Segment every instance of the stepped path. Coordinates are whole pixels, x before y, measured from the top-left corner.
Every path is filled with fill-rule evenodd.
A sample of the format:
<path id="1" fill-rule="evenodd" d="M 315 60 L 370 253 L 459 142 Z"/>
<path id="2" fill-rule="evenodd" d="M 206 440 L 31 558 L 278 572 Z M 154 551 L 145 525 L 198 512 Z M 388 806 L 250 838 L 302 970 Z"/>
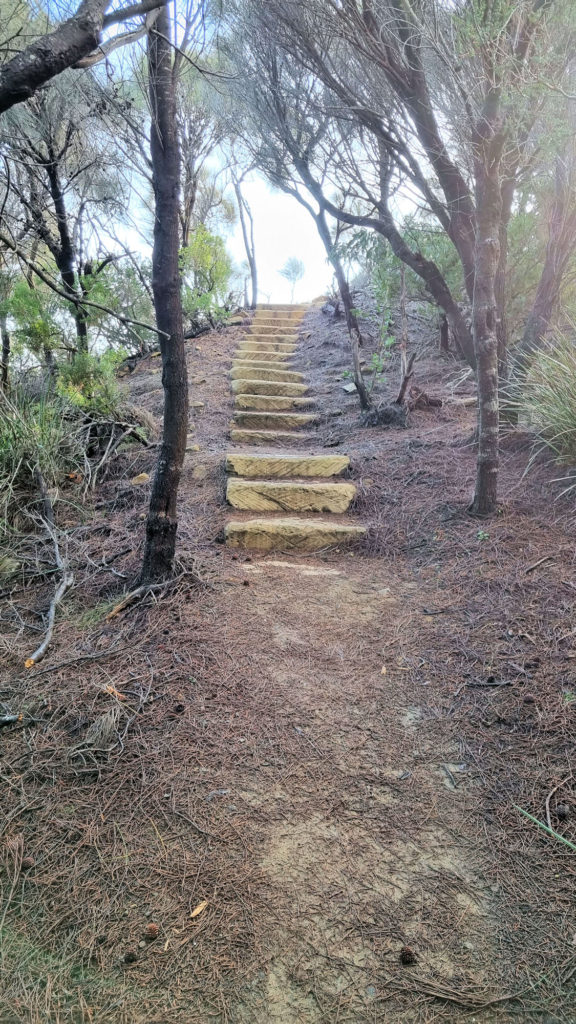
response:
<path id="1" fill-rule="evenodd" d="M 298 368 L 298 332 L 307 307 L 283 306 L 260 306 L 256 311 L 249 332 L 240 343 L 232 364 L 231 380 L 234 397 L 234 418 L 231 428 L 231 440 L 239 448 L 230 451 L 226 459 L 226 469 L 229 475 L 226 494 L 228 503 L 240 514 L 226 524 L 226 541 L 229 546 L 262 550 L 288 550 L 313 551 L 355 540 L 363 535 L 365 529 L 344 516 L 356 494 L 354 483 L 337 479 L 350 466 L 348 456 L 324 454 L 314 443 L 314 430 L 319 416 L 303 374 Z M 246 445 L 252 446 L 249 452 L 243 450 Z"/>

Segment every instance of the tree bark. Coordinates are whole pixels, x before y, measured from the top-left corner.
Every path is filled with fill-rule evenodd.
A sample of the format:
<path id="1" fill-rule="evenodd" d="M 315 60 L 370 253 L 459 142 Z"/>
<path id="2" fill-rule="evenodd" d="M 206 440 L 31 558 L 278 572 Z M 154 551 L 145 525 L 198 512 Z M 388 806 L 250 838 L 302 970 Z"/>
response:
<path id="1" fill-rule="evenodd" d="M 38 88 L 91 52 L 98 46 L 105 12 L 111 0 L 82 0 L 75 14 L 55 30 L 45 35 L 7 62 L 0 72 L 0 113 L 31 97 Z"/>
<path id="2" fill-rule="evenodd" d="M 477 143 L 479 152 L 476 161 L 476 217 L 475 268 L 473 302 L 473 329 L 477 368 L 478 401 L 479 405 L 477 471 L 475 492 L 471 510 L 476 515 L 490 515 L 496 511 L 499 458 L 499 420 L 497 306 L 495 282 L 499 259 L 499 232 L 502 204 L 497 157 L 492 146 L 482 140 Z"/>
<path id="3" fill-rule="evenodd" d="M 0 337 L 2 345 L 2 355 L 0 367 L 0 389 L 7 391 L 9 383 L 9 371 L 11 347 L 11 340 L 7 325 L 7 315 L 3 312 L 0 316 Z"/>
<path id="4" fill-rule="evenodd" d="M 74 245 L 69 227 L 64 193 L 61 184 L 57 160 L 50 145 L 50 158 L 46 163 L 46 172 L 48 177 L 58 232 L 60 246 L 54 246 L 52 250 L 65 289 L 77 301 L 80 297 L 80 292 L 77 285 L 76 258 Z M 86 311 L 75 300 L 72 305 L 72 311 L 75 321 L 78 351 L 84 353 L 88 353 L 88 331 Z"/>
<path id="5" fill-rule="evenodd" d="M 185 455 L 188 420 L 188 383 L 181 300 L 181 286 L 179 268 L 179 198 L 180 164 L 179 143 L 176 122 L 176 95 L 171 56 L 170 25 L 167 9 L 163 8 L 148 37 L 149 91 L 152 117 L 151 132 L 151 150 L 155 204 L 154 239 L 152 266 L 152 280 L 157 326 L 163 333 L 160 342 L 163 372 L 164 404 L 163 436 L 152 491 L 146 529 L 146 541 L 140 581 L 149 582 L 164 578 L 171 573 L 175 551 L 177 527 L 177 494 Z"/>
<path id="6" fill-rule="evenodd" d="M 75 65 L 98 47 L 102 29 L 145 14 L 161 5 L 167 0 L 144 0 L 105 14 L 106 10 L 111 6 L 111 0 L 81 0 L 76 12 L 53 31 L 46 34 L 5 63 L 0 72 L 0 114 L 15 105 L 28 99 L 42 86 L 66 69 Z"/>

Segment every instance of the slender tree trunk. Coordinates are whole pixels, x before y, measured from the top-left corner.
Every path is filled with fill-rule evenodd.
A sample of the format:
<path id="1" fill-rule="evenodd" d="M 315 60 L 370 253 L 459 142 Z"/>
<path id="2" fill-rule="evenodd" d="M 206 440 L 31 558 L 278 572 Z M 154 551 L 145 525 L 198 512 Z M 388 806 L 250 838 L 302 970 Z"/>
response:
<path id="1" fill-rule="evenodd" d="M 2 355 L 0 367 L 0 386 L 2 390 L 7 391 L 9 383 L 9 371 L 11 348 L 11 340 L 7 325 L 7 315 L 3 312 L 0 316 L 0 337 L 2 345 Z"/>
<path id="2" fill-rule="evenodd" d="M 326 220 L 325 212 L 321 206 L 320 211 L 315 217 L 317 227 L 329 260 L 333 268 L 344 310 L 350 341 L 355 383 L 362 411 L 372 408 L 370 398 L 361 369 L 359 349 L 362 345 L 362 337 L 358 321 L 353 311 L 353 302 L 348 282 L 341 262 L 335 252 L 332 236 Z"/>
<path id="3" fill-rule="evenodd" d="M 508 358 L 508 334 L 506 282 L 508 255 L 508 232 L 515 189 L 515 179 L 507 178 L 504 182 L 501 189 L 502 201 L 502 211 L 499 229 L 499 256 L 495 279 L 495 293 L 497 312 L 498 364 L 499 377 L 501 384 L 507 382 L 509 373 Z"/>
<path id="4" fill-rule="evenodd" d="M 78 287 L 76 269 L 76 256 L 71 233 L 69 227 L 64 193 L 61 185 L 60 176 L 56 160 L 51 152 L 52 159 L 46 165 L 46 171 L 49 179 L 51 196 L 53 201 L 60 244 L 59 248 L 54 250 L 54 257 L 63 283 L 67 292 L 77 300 L 80 296 L 80 291 Z M 72 307 L 76 328 L 78 352 L 88 352 L 88 336 L 87 315 L 85 310 L 75 302 Z"/>
<path id="5" fill-rule="evenodd" d="M 157 326 L 163 332 L 160 343 L 163 369 L 164 405 L 163 436 L 152 491 L 146 529 L 146 541 L 141 576 L 143 583 L 164 578 L 171 572 L 175 552 L 177 525 L 177 494 L 185 455 L 188 420 L 188 395 L 187 372 L 181 301 L 181 286 L 179 268 L 179 182 L 180 158 L 176 119 L 176 95 L 171 56 L 170 23 L 167 10 L 164 6 L 148 37 L 149 89 L 152 116 L 151 131 L 152 172 L 155 201 L 154 240 L 152 266 L 152 280 Z"/>
<path id="6" fill-rule="evenodd" d="M 255 309 L 257 304 L 258 290 L 258 279 L 255 252 L 254 227 L 252 214 L 246 200 L 241 191 L 240 181 L 234 180 L 234 187 L 236 195 L 241 227 L 246 255 L 249 267 L 251 280 L 251 299 L 250 308 Z"/>
<path id="7" fill-rule="evenodd" d="M 478 402 L 479 406 L 477 472 L 475 492 L 471 510 L 477 515 L 488 515 L 496 512 L 499 457 L 499 420 L 497 306 L 495 282 L 499 258 L 499 229 L 501 214 L 501 195 L 498 178 L 498 163 L 492 156 L 490 146 L 485 146 L 483 157 L 479 158 L 476 172 L 477 190 L 477 212 L 476 247 L 473 304 L 473 329 L 477 368 Z"/>

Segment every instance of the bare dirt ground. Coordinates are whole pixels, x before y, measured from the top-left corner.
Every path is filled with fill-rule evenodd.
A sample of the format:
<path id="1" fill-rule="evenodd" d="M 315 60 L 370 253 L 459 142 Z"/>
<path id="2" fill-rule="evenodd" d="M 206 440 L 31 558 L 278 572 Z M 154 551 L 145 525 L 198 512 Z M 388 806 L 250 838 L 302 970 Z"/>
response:
<path id="1" fill-rule="evenodd" d="M 149 485 L 131 485 L 130 478 L 153 467 L 155 450 L 133 449 L 122 456 L 86 511 L 80 512 L 71 487 L 59 512 L 77 582 L 65 601 L 48 657 L 28 672 L 21 667 L 34 645 L 52 587 L 31 583 L 4 598 L 0 710 L 23 715 L 21 721 L 0 731 L 1 785 L 0 1021 L 4 1024 L 299 1024 L 576 1021 L 576 855 L 521 815 L 520 807 L 576 843 L 576 785 L 572 774 L 576 731 L 574 501 L 558 498 L 557 471 L 541 461 L 525 476 L 531 442 L 519 432 L 504 438 L 500 515 L 482 522 L 466 513 L 474 478 L 473 411 L 453 401 L 472 392 L 458 365 L 424 345 L 415 383 L 449 402 L 441 408 L 413 414 L 406 430 L 361 427 L 355 397 L 342 391 L 348 361 L 343 329 L 314 309 L 306 318 L 300 357 L 323 413 L 315 444 L 349 452 L 358 493 L 354 516 L 369 527 L 367 540 L 352 550 L 313 556 L 233 554 L 220 543 L 225 518 L 223 461 L 232 406 L 227 371 L 240 328 L 204 337 L 189 347 L 193 407 L 189 451 L 182 485 L 179 576 L 166 594 L 105 620 L 137 572 Z M 143 361 L 128 381 L 132 399 L 159 416 L 163 399 L 156 358 Z M 379 392 L 394 395 L 398 372 L 394 356 Z M 49 563 L 49 547 L 38 544 L 38 567 Z"/>

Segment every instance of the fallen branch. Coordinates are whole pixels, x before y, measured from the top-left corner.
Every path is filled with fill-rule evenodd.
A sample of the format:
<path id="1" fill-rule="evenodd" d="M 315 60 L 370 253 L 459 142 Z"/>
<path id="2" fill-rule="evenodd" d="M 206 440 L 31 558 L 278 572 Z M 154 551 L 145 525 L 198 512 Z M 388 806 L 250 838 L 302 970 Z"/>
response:
<path id="1" fill-rule="evenodd" d="M 53 541 L 56 567 L 62 573 L 62 577 L 55 591 L 49 607 L 46 633 L 42 642 L 30 657 L 25 660 L 25 668 L 30 668 L 43 658 L 51 641 L 55 622 L 56 610 L 64 595 L 74 582 L 73 574 L 68 572 L 60 553 L 55 523 L 53 506 L 40 469 L 36 468 L 34 475 L 41 495 L 44 514 L 42 521 Z"/>
<path id="2" fill-rule="evenodd" d="M 549 829 L 553 832 L 550 810 L 550 802 L 552 797 L 556 792 L 564 787 L 573 777 L 572 772 L 565 779 L 551 790 L 548 795 L 545 802 L 546 818 Z"/>

